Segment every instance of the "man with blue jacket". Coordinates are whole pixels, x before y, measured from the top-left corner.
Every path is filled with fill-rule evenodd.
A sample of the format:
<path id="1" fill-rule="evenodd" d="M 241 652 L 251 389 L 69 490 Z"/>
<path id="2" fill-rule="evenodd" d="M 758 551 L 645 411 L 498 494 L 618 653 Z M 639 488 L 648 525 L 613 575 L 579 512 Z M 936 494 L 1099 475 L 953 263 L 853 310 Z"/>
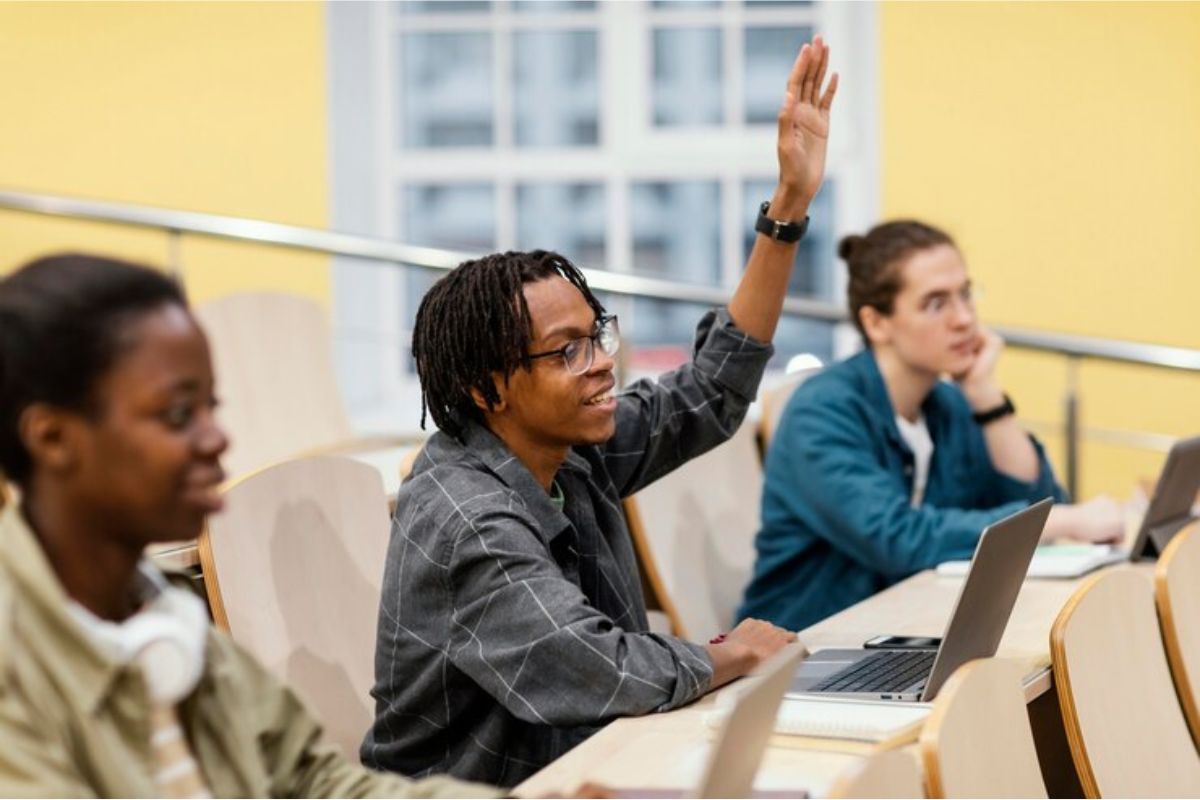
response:
<path id="1" fill-rule="evenodd" d="M 1013 403 L 1000 387 L 994 372 L 1004 342 L 978 324 L 963 256 L 946 233 L 917 221 L 897 221 L 876 226 L 865 236 L 848 236 L 838 249 L 849 268 L 848 297 L 851 316 L 868 348 L 812 378 L 795 392 L 784 412 L 768 454 L 755 573 L 738 616 L 762 618 L 797 631 L 878 592 L 901 579 L 946 560 L 970 558 L 984 527 L 1043 497 L 1066 500 L 1040 445 L 1018 424 Z M 1123 530 L 1122 513 L 1113 500 L 1101 497 L 1083 505 L 1054 507 L 1044 537 L 1103 542 L 1119 540 Z"/>

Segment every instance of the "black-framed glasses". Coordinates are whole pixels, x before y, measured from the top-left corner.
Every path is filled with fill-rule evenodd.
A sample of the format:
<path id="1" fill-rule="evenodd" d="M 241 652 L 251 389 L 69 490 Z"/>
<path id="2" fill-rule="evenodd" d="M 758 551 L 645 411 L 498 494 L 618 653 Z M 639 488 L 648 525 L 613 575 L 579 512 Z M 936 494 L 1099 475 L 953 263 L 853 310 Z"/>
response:
<path id="1" fill-rule="evenodd" d="M 617 315 L 604 315 L 598 318 L 594 332 L 590 335 L 573 339 L 560 348 L 553 350 L 529 355 L 530 361 L 553 356 L 561 356 L 568 372 L 577 375 L 583 374 L 590 370 L 594 362 L 595 349 L 597 345 L 608 355 L 613 356 L 619 351 L 620 339 Z"/>

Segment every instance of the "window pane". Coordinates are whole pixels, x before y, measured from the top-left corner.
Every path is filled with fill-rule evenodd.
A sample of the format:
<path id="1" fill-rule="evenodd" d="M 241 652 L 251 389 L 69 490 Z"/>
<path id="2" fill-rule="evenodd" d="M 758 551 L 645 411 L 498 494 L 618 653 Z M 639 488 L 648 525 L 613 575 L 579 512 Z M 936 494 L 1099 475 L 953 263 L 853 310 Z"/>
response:
<path id="1" fill-rule="evenodd" d="M 696 125 L 710 125 L 723 123 L 722 98 L 722 75 L 723 67 L 720 31 L 716 28 L 660 28 L 653 31 L 654 84 L 653 107 L 655 124 L 661 126 Z"/>
<path id="2" fill-rule="evenodd" d="M 641 274 L 678 281 L 717 286 L 720 282 L 720 186 L 714 181 L 683 181 L 634 183 L 631 188 L 631 227 L 633 239 L 633 270 Z"/>
<path id="3" fill-rule="evenodd" d="M 599 120 L 597 45 L 597 34 L 593 31 L 533 31 L 514 34 L 514 50 L 516 143 L 520 146 L 549 146 L 594 145 L 598 142 Z"/>
<path id="4" fill-rule="evenodd" d="M 676 367 L 685 362 L 690 356 L 697 323 L 711 307 L 706 305 L 676 301 L 634 298 L 633 317 L 628 323 L 621 319 L 623 339 L 630 344 L 630 352 L 626 360 L 630 379 L 658 374 Z"/>
<path id="5" fill-rule="evenodd" d="M 835 245 L 833 238 L 835 226 L 833 197 L 837 187 L 828 175 L 809 210 L 810 224 L 807 232 L 799 244 L 794 268 L 790 279 L 788 294 L 831 300 L 832 274 Z M 753 228 L 761 202 L 771 199 L 776 182 L 768 180 L 751 180 L 744 184 L 743 204 L 744 257 L 748 258 L 756 235 Z"/>
<path id="6" fill-rule="evenodd" d="M 596 0 L 513 0 L 513 8 L 518 12 L 526 13 L 569 12 L 588 12 L 596 10 Z"/>
<path id="7" fill-rule="evenodd" d="M 489 0 L 401 0 L 392 5 L 402 14 L 439 13 L 471 13 L 490 12 L 492 4 Z"/>
<path id="8" fill-rule="evenodd" d="M 745 118 L 748 123 L 775 123 L 783 96 L 783 84 L 802 44 L 812 37 L 812 27 L 747 27 L 744 32 L 745 72 Z"/>
<path id="9" fill-rule="evenodd" d="M 407 33 L 400 37 L 401 63 L 399 87 L 402 93 L 402 102 L 397 104 L 399 115 L 397 128 L 401 133 L 401 145 L 407 147 L 442 147 L 487 146 L 493 143 L 492 46 L 490 33 Z"/>
<path id="10" fill-rule="evenodd" d="M 495 250 L 495 225 L 494 190 L 490 184 L 409 186 L 404 190 L 403 205 L 405 212 L 402 240 L 409 244 L 449 249 L 482 254 Z M 439 270 L 407 269 L 405 275 L 405 299 L 406 326 L 411 328 L 421 299 L 432 284 L 446 272 Z"/>
<path id="11" fill-rule="evenodd" d="M 816 356 L 824 365 L 833 361 L 833 337 L 834 325 L 827 322 L 803 319 L 798 317 L 785 315 L 780 320 L 774 340 L 775 351 L 768 368 L 781 370 L 785 369 L 789 360 L 794 356 L 807 353 Z"/>
<path id="12" fill-rule="evenodd" d="M 524 184 L 518 186 L 517 199 L 518 247 L 524 250 L 541 249 L 554 250 L 564 255 L 575 264 L 582 267 L 604 268 L 606 252 L 605 247 L 606 220 L 605 209 L 605 192 L 602 184 L 573 183 L 569 184 Z"/>

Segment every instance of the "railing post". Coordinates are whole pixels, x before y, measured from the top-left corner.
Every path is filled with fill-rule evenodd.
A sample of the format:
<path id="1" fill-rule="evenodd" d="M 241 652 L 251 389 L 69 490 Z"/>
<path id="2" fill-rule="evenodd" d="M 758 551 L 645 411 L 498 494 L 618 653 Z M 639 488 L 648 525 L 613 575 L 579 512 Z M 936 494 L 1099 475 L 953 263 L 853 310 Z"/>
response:
<path id="1" fill-rule="evenodd" d="M 1078 502 L 1079 476 L 1079 456 L 1080 436 L 1079 413 L 1078 374 L 1080 358 L 1077 354 L 1067 355 L 1067 377 L 1064 398 L 1064 429 L 1066 440 L 1066 464 L 1065 469 L 1066 487 L 1072 502 Z"/>

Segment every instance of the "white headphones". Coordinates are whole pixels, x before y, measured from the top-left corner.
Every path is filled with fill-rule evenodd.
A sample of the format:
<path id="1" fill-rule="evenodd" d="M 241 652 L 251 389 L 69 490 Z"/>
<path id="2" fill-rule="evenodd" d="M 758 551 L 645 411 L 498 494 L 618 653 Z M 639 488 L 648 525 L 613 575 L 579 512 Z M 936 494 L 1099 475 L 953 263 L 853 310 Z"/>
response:
<path id="1" fill-rule="evenodd" d="M 81 606 L 72 603 L 72 611 L 94 637 L 120 660 L 127 663 L 137 663 L 142 670 L 150 698 L 156 704 L 173 705 L 183 700 L 196 686 L 203 672 L 205 650 L 209 621 L 203 602 L 191 593 L 169 585 L 157 569 L 144 563 L 139 566 L 139 571 L 157 593 L 143 608 L 122 623 L 113 623 L 96 617 Z"/>

